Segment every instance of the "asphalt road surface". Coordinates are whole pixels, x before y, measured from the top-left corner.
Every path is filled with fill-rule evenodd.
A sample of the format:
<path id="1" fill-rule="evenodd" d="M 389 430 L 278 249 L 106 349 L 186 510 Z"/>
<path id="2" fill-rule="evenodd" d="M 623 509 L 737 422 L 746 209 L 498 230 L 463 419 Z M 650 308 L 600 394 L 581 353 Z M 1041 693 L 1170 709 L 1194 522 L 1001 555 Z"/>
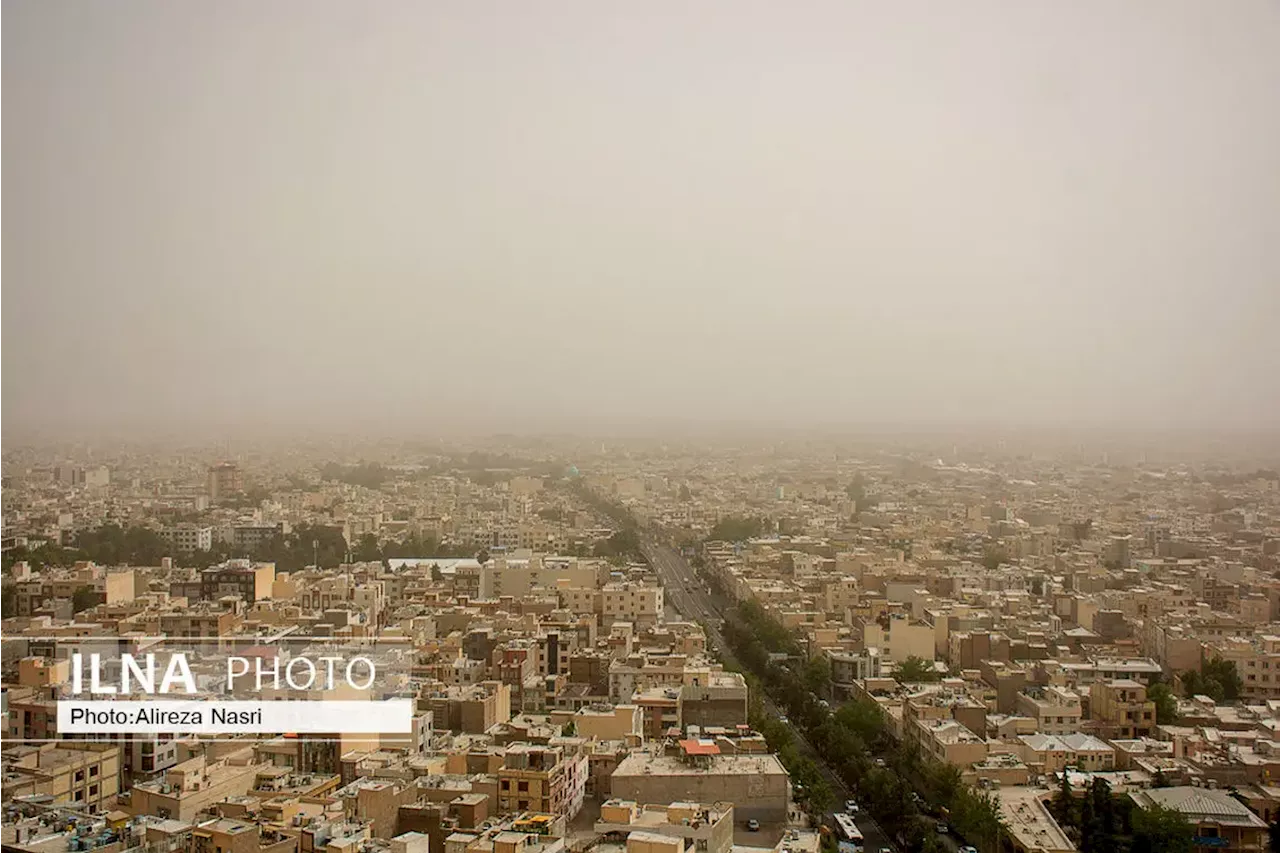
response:
<path id="1" fill-rule="evenodd" d="M 709 646 L 725 661 L 734 660 L 733 655 L 718 627 L 726 604 L 708 593 L 707 587 L 679 552 L 662 542 L 648 531 L 641 531 L 641 549 L 655 571 L 665 591 L 666 606 L 673 607 L 683 618 L 703 622 Z M 850 795 L 843 781 L 827 764 L 797 728 L 788 723 L 795 741 L 801 752 L 812 759 L 826 780 L 840 809 Z M 864 811 L 854 820 L 864 836 L 864 849 L 870 853 L 878 853 L 883 849 L 896 850 L 896 845 L 892 843 L 878 825 Z M 766 712 L 778 718 L 784 718 L 784 714 L 767 695 L 761 697 Z M 827 826 L 835 827 L 833 812 L 822 817 Z"/>

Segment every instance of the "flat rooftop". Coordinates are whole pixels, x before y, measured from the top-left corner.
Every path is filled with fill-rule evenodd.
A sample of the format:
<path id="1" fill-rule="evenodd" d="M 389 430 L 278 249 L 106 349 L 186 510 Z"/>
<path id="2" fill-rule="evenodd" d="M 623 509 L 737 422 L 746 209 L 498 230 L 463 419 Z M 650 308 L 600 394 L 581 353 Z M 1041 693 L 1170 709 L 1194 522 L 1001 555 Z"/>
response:
<path id="1" fill-rule="evenodd" d="M 1049 794 L 1046 789 L 1037 787 L 1011 786 L 999 788 L 997 794 L 1002 814 L 1019 843 L 1027 849 L 1039 849 L 1045 851 L 1075 851 L 1075 846 L 1048 812 L 1040 798 Z"/>
<path id="2" fill-rule="evenodd" d="M 614 777 L 653 775 L 704 775 L 708 773 L 725 774 L 786 775 L 787 772 L 775 755 L 722 755 L 703 757 L 697 766 L 672 755 L 658 757 L 639 753 L 629 756 L 620 763 L 614 773 Z"/>

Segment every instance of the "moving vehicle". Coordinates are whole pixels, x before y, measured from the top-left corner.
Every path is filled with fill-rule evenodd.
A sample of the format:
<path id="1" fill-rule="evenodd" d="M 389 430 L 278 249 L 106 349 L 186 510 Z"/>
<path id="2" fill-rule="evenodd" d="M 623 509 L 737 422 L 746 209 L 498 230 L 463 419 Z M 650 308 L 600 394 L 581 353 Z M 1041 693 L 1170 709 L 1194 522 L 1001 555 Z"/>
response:
<path id="1" fill-rule="evenodd" d="M 754 819 L 747 820 L 747 827 L 748 831 L 755 832 L 760 830 L 760 824 L 758 820 Z"/>
<path id="2" fill-rule="evenodd" d="M 856 847 L 861 848 L 864 843 L 864 837 L 852 818 L 846 814 L 834 814 L 839 840 L 853 844 Z"/>
<path id="3" fill-rule="evenodd" d="M 946 835 L 949 831 L 947 824 L 939 822 L 936 826 L 936 830 L 938 834 Z"/>
<path id="4" fill-rule="evenodd" d="M 854 800 L 847 800 L 845 803 L 845 812 L 850 815 L 855 815 L 858 813 L 859 809 L 858 803 Z"/>
<path id="5" fill-rule="evenodd" d="M 978 853 L 977 847 L 966 845 L 959 848 L 959 853 Z"/>

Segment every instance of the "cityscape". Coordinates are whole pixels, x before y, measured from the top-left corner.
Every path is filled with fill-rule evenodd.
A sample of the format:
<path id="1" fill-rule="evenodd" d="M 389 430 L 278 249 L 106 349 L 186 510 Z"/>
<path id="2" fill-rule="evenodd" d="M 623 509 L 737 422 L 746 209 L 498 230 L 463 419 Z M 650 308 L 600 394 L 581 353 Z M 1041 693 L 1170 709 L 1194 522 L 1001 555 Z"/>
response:
<path id="1" fill-rule="evenodd" d="M 1076 445 L 1051 451 L 1009 440 L 911 448 L 815 439 L 718 446 L 633 440 L 493 437 L 470 448 L 439 442 L 376 448 L 356 458 L 324 445 L 297 447 L 286 459 L 251 446 L 8 451 L 4 479 L 5 846 L 17 850 L 355 850 L 654 849 L 818 851 L 841 843 L 880 849 L 1069 851 L 1097 842 L 1089 832 L 1212 839 L 1223 849 L 1262 850 L 1278 810 L 1280 700 L 1280 473 L 1236 451 L 1230 464 L 1177 448 Z M 194 646 L 194 679 L 224 679 L 213 651 L 280 664 L 318 649 L 357 648 L 378 665 L 372 700 L 396 694 L 414 700 L 409 734 L 59 736 L 56 704 L 71 679 L 71 656 L 87 649 L 138 655 Z M 341 692 L 332 679 L 307 692 L 316 699 Z M 1087 808 L 1107 801 L 1109 826 Z"/>
<path id="2" fill-rule="evenodd" d="M 1280 4 L 1274 0 L 838 0 L 603 3 L 598 0 L 271 0 L 3 0 L 4 133 L 0 485 L 0 853 L 1280 853 Z"/>

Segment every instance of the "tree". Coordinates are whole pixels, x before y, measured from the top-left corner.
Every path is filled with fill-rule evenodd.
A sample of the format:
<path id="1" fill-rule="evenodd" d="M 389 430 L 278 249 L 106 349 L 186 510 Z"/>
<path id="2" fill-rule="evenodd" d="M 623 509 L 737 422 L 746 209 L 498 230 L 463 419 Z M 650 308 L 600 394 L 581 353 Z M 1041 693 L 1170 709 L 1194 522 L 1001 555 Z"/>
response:
<path id="1" fill-rule="evenodd" d="M 806 688 L 819 696 L 827 696 L 830 688 L 832 674 L 830 661 L 824 654 L 807 660 L 803 676 Z"/>
<path id="2" fill-rule="evenodd" d="M 687 502 L 692 500 L 692 494 L 687 484 L 682 484 L 679 493 L 679 500 L 682 502 Z"/>
<path id="3" fill-rule="evenodd" d="M 482 548 L 475 556 L 475 558 L 481 565 L 486 564 L 490 559 L 490 552 L 486 549 Z"/>
<path id="4" fill-rule="evenodd" d="M 1174 723 L 1178 717 L 1177 708 L 1177 701 L 1168 685 L 1161 683 L 1155 683 L 1148 692 L 1148 698 L 1156 703 L 1156 717 L 1157 723 L 1162 725 Z"/>
<path id="5" fill-rule="evenodd" d="M 932 663 L 916 656 L 909 656 L 895 669 L 894 676 L 899 683 L 931 682 L 938 680 L 939 676 Z"/>
<path id="6" fill-rule="evenodd" d="M 8 618 L 16 615 L 17 609 L 16 584 L 4 583 L 2 592 L 0 590 L 0 608 L 2 608 L 2 618 Z"/>
<path id="7" fill-rule="evenodd" d="M 847 496 L 855 502 L 855 506 L 865 499 L 866 495 L 865 486 L 865 479 L 861 473 L 854 475 L 853 479 L 845 489 Z"/>
<path id="8" fill-rule="evenodd" d="M 1089 807 L 1090 820 L 1087 824 L 1082 818 L 1080 830 L 1082 835 L 1081 850 L 1086 851 L 1103 851 L 1109 853 L 1115 849 L 1120 830 L 1110 787 L 1104 779 L 1095 776 L 1091 782 L 1086 797 Z"/>
<path id="9" fill-rule="evenodd" d="M 336 481 L 358 486 L 374 489 L 378 488 L 391 477 L 391 472 L 376 463 L 362 462 L 352 466 L 345 466 L 330 461 L 320 468 L 320 476 L 322 480 Z"/>
<path id="10" fill-rule="evenodd" d="M 1203 662 L 1199 671 L 1191 670 L 1183 674 L 1182 680 L 1184 689 L 1187 695 L 1205 695 L 1217 701 L 1233 701 L 1239 698 L 1243 688 L 1242 682 L 1233 662 L 1225 660 L 1219 655 L 1209 661 Z"/>
<path id="11" fill-rule="evenodd" d="M 1009 557 L 1007 551 L 1002 547 L 993 545 L 987 547 L 984 552 L 983 563 L 984 567 L 994 572 L 1002 564 L 1008 561 Z"/>
<path id="12" fill-rule="evenodd" d="M 1064 827 L 1070 827 L 1075 825 L 1075 803 L 1068 774 L 1064 769 L 1061 775 L 1059 787 L 1053 798 L 1051 805 L 1051 811 L 1055 819 Z"/>
<path id="13" fill-rule="evenodd" d="M 621 560 L 642 558 L 639 536 L 634 528 L 624 528 L 613 533 L 605 540 L 598 543 L 595 548 L 595 556 Z"/>
<path id="14" fill-rule="evenodd" d="M 93 587 L 88 585 L 78 587 L 74 592 L 72 599 L 72 612 L 77 614 L 96 606 L 99 602 L 99 595 Z"/>
<path id="15" fill-rule="evenodd" d="M 736 542 L 743 541 L 759 535 L 765 529 L 762 519 L 730 516 L 718 521 L 709 534 L 709 539 L 716 541 Z"/>
<path id="16" fill-rule="evenodd" d="M 1190 853 L 1192 847 L 1193 829 L 1179 812 L 1154 804 L 1151 808 L 1133 808 L 1130 813 L 1130 830 L 1131 838 L 1130 853 Z"/>
<path id="17" fill-rule="evenodd" d="M 382 554 L 376 535 L 372 533 L 366 533 L 359 539 L 353 555 L 355 560 L 361 562 L 377 562 L 382 560 Z"/>
<path id="18" fill-rule="evenodd" d="M 1269 846 L 1271 853 L 1280 853 L 1280 816 L 1276 820 L 1269 825 L 1268 833 L 1269 837 Z"/>

